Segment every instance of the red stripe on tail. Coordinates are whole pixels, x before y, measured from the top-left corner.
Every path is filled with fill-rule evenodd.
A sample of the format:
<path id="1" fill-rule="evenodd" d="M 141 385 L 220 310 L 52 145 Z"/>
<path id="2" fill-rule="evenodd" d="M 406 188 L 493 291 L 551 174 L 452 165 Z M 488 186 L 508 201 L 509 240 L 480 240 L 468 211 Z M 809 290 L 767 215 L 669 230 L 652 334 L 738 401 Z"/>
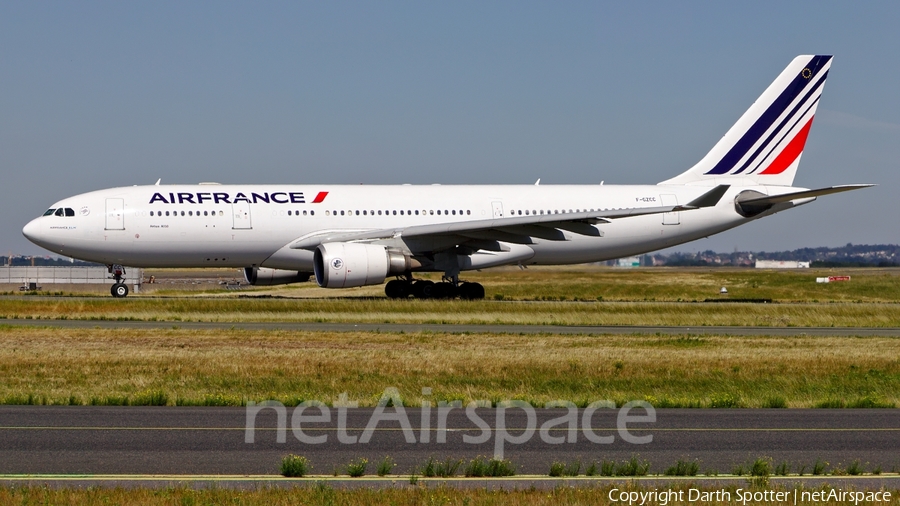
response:
<path id="1" fill-rule="evenodd" d="M 797 134 L 769 166 L 759 174 L 768 175 L 779 174 L 785 171 L 799 156 L 803 151 L 813 119 L 812 117 L 808 122 Z"/>

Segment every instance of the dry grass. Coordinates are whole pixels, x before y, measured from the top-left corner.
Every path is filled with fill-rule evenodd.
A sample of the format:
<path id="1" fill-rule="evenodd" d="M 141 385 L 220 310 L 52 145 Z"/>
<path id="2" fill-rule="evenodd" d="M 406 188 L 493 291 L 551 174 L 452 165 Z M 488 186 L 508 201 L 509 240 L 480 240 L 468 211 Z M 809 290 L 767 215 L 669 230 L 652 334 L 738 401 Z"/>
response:
<path id="1" fill-rule="evenodd" d="M 615 325 L 713 326 L 718 325 L 846 327 L 900 327 L 900 303 L 791 303 L 787 304 L 660 302 L 460 301 L 364 299 L 278 299 L 260 298 L 238 299 L 204 298 L 140 299 L 80 298 L 0 299 L 0 318 L 97 319 L 120 320 L 244 322 L 251 321 L 396 323 Z"/>
<path id="2" fill-rule="evenodd" d="M 762 407 L 766 406 L 813 407 L 837 400 L 847 405 L 893 405 L 900 402 L 900 338 L 870 337 L 724 337 L 611 335 L 599 336 L 453 334 L 433 333 L 407 334 L 218 330 L 127 330 L 0 327 L 0 400 L 7 403 L 100 404 L 139 403 L 238 405 L 248 400 L 278 399 L 290 405 L 307 398 L 332 403 L 342 391 L 365 406 L 373 406 L 386 387 L 398 387 L 408 406 L 421 403 L 421 387 L 434 388 L 430 400 L 488 400 L 523 399 L 539 406 L 550 400 L 567 399 L 582 405 L 601 398 L 620 402 L 644 398 L 659 406 Z"/>
<path id="3" fill-rule="evenodd" d="M 455 301 L 387 300 L 380 286 L 345 290 L 327 290 L 311 287 L 309 283 L 285 287 L 268 287 L 239 294 L 221 291 L 198 296 L 196 292 L 171 292 L 179 297 L 165 298 L 140 296 L 119 300 L 103 297 L 0 297 L 0 318 L 43 318 L 122 319 L 174 321 L 278 321 L 398 323 L 484 323 L 594 325 L 718 325 L 874 327 L 900 327 L 900 269 L 878 269 L 763 271 L 751 269 L 651 269 L 623 270 L 589 267 L 571 267 L 519 270 L 499 269 L 470 273 L 468 277 L 486 284 L 488 301 Z M 815 284 L 815 277 L 847 272 L 853 276 L 849 283 Z M 772 299 L 775 304 L 727 303 L 704 303 L 708 299 Z M 722 285 L 730 289 L 726 298 L 717 294 Z"/>
<path id="4" fill-rule="evenodd" d="M 463 279 L 484 283 L 488 300 L 497 297 L 514 300 L 596 300 L 600 298 L 606 301 L 698 301 L 719 297 L 719 288 L 726 286 L 732 298 L 767 298 L 783 302 L 811 301 L 858 302 L 900 302 L 900 268 L 884 268 L 761 270 L 746 268 L 663 268 L 617 269 L 591 265 L 554 267 L 540 266 L 522 270 L 512 267 L 493 268 L 478 272 L 463 272 Z M 251 293 L 303 298 L 344 297 L 384 297 L 383 286 L 375 286 L 341 290 L 319 289 L 314 282 L 293 285 L 251 288 Z M 850 274 L 853 280 L 844 283 L 816 284 L 815 277 Z M 164 289 L 155 293 L 178 294 L 181 285 L 145 285 L 149 290 Z M 440 276 L 430 273 L 415 276 L 438 281 Z M 217 287 L 212 293 L 234 295 Z M 177 277 L 189 276 L 190 272 L 178 272 Z M 196 276 L 204 276 L 206 271 L 194 271 Z"/>
<path id="5" fill-rule="evenodd" d="M 686 500 L 689 488 L 713 493 L 719 490 L 729 491 L 732 501 L 740 502 L 736 494 L 738 487 L 747 492 L 747 484 L 706 486 L 702 485 L 675 483 L 663 486 L 620 483 L 615 484 L 568 486 L 561 485 L 548 490 L 523 486 L 510 489 L 465 488 L 449 486 L 399 485 L 388 488 L 335 489 L 326 484 L 303 486 L 299 490 L 291 487 L 281 488 L 262 488 L 236 491 L 220 488 L 205 489 L 169 488 L 156 490 L 144 488 L 67 488 L 59 489 L 44 487 L 0 487 L 0 504 L 126 504 L 138 506 L 151 505 L 235 504 L 240 505 L 292 505 L 296 504 L 366 506 L 375 504 L 416 505 L 474 504 L 485 505 L 519 504 L 533 506 L 568 504 L 611 504 L 609 494 L 612 487 L 624 491 L 637 491 L 668 490 L 679 491 Z M 765 490 L 789 491 L 792 499 L 793 489 L 774 484 Z M 813 503 L 819 505 L 843 504 L 847 502 L 824 501 Z M 808 487 L 802 490 L 830 490 L 830 488 Z M 856 487 L 841 487 L 841 490 L 861 490 Z M 895 498 L 900 491 L 894 489 L 891 495 Z M 800 500 L 796 504 L 814 504 Z"/>

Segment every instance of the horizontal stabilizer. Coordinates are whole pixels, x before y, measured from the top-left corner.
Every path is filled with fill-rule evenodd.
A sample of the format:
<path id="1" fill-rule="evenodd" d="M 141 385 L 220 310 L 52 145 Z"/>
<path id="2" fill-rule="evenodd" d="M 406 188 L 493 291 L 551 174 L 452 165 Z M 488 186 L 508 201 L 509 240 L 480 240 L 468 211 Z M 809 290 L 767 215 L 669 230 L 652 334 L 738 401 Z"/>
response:
<path id="1" fill-rule="evenodd" d="M 819 196 L 875 186 L 874 184 L 856 184 L 852 185 L 842 185 L 812 190 L 808 190 L 778 195 L 748 198 L 746 199 L 739 198 L 738 201 L 742 206 L 769 206 L 780 203 L 787 202 L 794 200 L 815 197 Z"/>

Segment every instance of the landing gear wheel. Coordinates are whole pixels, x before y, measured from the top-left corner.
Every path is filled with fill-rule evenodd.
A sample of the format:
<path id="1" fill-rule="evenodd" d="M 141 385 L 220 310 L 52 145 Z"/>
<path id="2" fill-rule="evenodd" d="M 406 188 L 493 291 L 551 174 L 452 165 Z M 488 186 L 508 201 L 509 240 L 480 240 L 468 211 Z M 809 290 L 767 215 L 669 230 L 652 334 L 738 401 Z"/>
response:
<path id="1" fill-rule="evenodd" d="M 445 282 L 442 282 L 434 284 L 432 292 L 432 297 L 436 299 L 441 299 L 454 298 L 457 294 L 457 290 L 452 283 Z"/>
<path id="2" fill-rule="evenodd" d="M 484 287 L 479 283 L 464 283 L 459 286 L 458 292 L 460 299 L 473 300 L 483 299 L 485 295 Z"/>
<path id="3" fill-rule="evenodd" d="M 426 299 L 434 297 L 433 293 L 434 283 L 429 280 L 418 280 L 412 284 L 412 293 L 414 297 L 421 299 Z"/>
<path id="4" fill-rule="evenodd" d="M 129 292 L 127 285 L 123 283 L 117 283 L 111 286 L 111 295 L 116 298 L 123 298 L 127 296 Z"/>
<path id="5" fill-rule="evenodd" d="M 395 299 L 407 298 L 410 291 L 410 283 L 397 279 L 388 282 L 385 287 L 385 293 L 388 298 Z"/>

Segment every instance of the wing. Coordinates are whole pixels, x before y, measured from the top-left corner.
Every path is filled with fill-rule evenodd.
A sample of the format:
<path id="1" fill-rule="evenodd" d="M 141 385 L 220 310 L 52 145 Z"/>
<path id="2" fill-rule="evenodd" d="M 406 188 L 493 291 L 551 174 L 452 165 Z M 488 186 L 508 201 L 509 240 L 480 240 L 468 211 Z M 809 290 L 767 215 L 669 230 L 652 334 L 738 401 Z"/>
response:
<path id="1" fill-rule="evenodd" d="M 476 240 L 500 241 L 531 245 L 531 237 L 556 241 L 566 241 L 563 231 L 589 236 L 600 236 L 601 232 L 591 225 L 599 223 L 607 223 L 611 220 L 637 216 L 683 211 L 715 206 L 728 189 L 730 185 L 719 185 L 686 205 L 628 208 L 600 211 L 496 218 L 363 231 L 332 230 L 319 232 L 302 237 L 291 244 L 289 248 L 313 250 L 321 244 L 331 242 L 364 242 L 393 239 L 454 236 Z"/>

